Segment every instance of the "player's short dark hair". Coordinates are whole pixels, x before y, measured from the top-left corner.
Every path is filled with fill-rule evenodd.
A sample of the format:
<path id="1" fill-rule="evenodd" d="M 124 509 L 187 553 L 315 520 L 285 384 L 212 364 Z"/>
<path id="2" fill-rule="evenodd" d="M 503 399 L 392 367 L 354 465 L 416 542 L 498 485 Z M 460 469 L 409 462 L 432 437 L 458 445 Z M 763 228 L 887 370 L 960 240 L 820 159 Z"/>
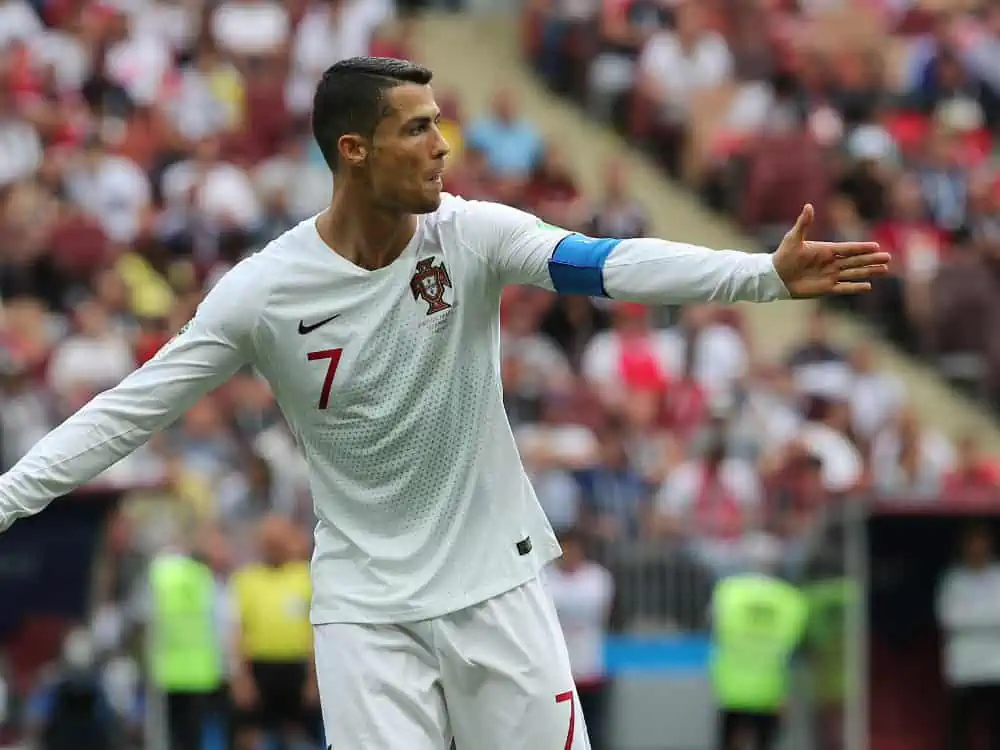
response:
<path id="1" fill-rule="evenodd" d="M 429 84 L 433 73 L 427 68 L 406 60 L 378 57 L 351 57 L 336 63 L 325 71 L 315 91 L 312 115 L 313 135 L 328 165 L 333 171 L 337 171 L 338 157 L 337 143 L 340 137 L 349 133 L 357 133 L 370 138 L 379 122 L 387 113 L 384 97 L 387 91 L 397 86 L 409 83 L 421 85 Z"/>

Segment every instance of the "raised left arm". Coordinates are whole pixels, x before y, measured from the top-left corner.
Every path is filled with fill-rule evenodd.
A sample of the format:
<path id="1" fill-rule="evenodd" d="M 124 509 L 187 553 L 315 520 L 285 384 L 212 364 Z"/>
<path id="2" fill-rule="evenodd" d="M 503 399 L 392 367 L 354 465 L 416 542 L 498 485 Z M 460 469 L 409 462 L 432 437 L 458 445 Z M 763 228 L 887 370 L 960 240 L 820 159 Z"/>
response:
<path id="1" fill-rule="evenodd" d="M 549 225 L 528 214 L 501 204 L 470 202 L 462 237 L 470 249 L 485 256 L 504 284 L 532 284 L 564 294 L 577 294 L 659 305 L 699 302 L 765 302 L 794 297 L 812 297 L 830 293 L 855 293 L 869 290 L 869 279 L 887 272 L 888 254 L 878 252 L 876 243 L 828 243 L 807 241 L 805 237 L 814 213 L 809 205 L 774 255 L 728 250 L 715 250 L 695 245 L 650 238 L 627 239 L 593 238 Z"/>

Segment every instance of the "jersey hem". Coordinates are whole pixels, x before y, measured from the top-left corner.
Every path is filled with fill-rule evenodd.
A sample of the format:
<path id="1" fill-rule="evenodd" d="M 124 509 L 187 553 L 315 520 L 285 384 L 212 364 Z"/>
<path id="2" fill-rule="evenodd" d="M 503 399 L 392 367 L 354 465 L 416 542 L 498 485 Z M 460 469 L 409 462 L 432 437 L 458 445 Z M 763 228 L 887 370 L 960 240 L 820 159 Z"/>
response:
<path id="1" fill-rule="evenodd" d="M 537 560 L 536 568 L 527 575 L 476 590 L 449 606 L 428 606 L 420 608 L 408 608 L 366 616 L 359 613 L 355 607 L 315 607 L 310 616 L 310 621 L 313 626 L 332 624 L 355 624 L 384 625 L 412 623 L 440 618 L 469 608 L 518 588 L 538 578 L 543 567 L 562 554 L 558 549 Z"/>

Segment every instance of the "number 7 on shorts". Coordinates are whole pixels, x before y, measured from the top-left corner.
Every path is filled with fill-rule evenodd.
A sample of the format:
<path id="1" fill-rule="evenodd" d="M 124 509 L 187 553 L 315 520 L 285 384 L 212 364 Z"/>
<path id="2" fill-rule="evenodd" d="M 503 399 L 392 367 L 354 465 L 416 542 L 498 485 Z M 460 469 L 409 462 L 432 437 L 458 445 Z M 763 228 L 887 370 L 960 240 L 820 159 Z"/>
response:
<path id="1" fill-rule="evenodd" d="M 572 750 L 575 731 L 575 704 L 573 691 L 568 691 L 555 695 L 556 704 L 561 703 L 568 702 L 570 707 L 570 712 L 567 735 L 564 750 Z"/>

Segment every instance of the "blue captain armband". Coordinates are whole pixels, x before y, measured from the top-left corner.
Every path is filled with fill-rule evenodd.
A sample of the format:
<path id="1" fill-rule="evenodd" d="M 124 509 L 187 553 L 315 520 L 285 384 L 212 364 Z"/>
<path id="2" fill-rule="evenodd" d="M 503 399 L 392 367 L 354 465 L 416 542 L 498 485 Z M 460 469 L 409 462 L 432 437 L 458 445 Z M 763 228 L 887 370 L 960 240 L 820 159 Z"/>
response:
<path id="1" fill-rule="evenodd" d="M 549 274 L 556 292 L 562 294 L 608 297 L 604 285 L 603 270 L 606 259 L 621 240 L 617 239 L 592 238 L 575 232 L 563 238 L 556 247 L 548 263 Z"/>

